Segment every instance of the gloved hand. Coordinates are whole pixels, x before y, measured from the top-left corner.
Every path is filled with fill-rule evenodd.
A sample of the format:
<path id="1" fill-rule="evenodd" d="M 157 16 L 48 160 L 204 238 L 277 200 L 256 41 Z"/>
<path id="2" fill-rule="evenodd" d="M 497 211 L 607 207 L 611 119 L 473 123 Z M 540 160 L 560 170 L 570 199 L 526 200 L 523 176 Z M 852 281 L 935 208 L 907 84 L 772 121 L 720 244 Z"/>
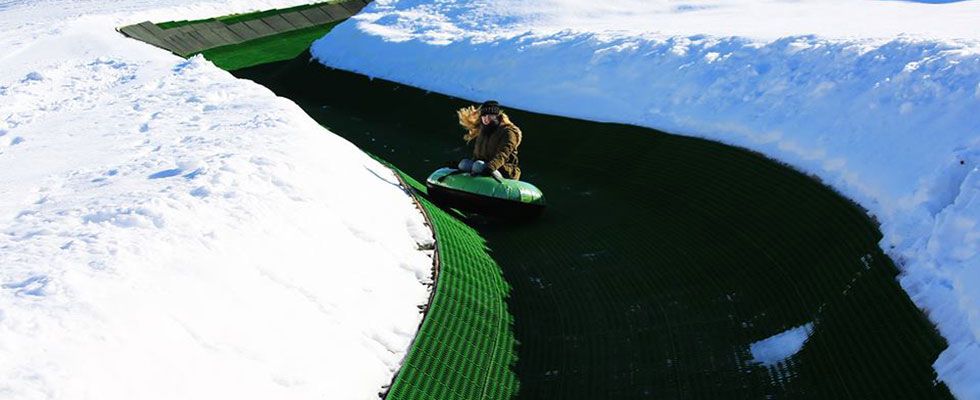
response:
<path id="1" fill-rule="evenodd" d="M 499 170 L 495 170 L 491 171 L 487 169 L 483 169 L 478 175 L 483 176 L 492 176 L 498 179 L 503 179 L 503 177 Z"/>
<path id="2" fill-rule="evenodd" d="M 475 175 L 480 175 L 485 176 L 490 174 L 490 171 L 486 171 L 486 163 L 481 160 L 475 160 L 471 165 L 470 172 Z"/>

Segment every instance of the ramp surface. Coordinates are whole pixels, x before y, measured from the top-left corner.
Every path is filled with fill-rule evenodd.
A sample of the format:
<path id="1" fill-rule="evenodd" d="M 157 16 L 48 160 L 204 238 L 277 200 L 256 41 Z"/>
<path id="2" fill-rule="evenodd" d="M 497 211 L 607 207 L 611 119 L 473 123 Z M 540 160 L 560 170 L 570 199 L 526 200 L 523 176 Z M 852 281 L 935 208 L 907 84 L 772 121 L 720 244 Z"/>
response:
<path id="1" fill-rule="evenodd" d="M 250 41 L 300 30 L 305 30 L 346 19 L 356 14 L 368 4 L 371 0 L 348 0 L 341 2 L 318 3 L 277 10 L 269 10 L 245 14 L 193 21 L 174 21 L 155 24 L 148 21 L 118 28 L 118 31 L 127 36 L 167 50 L 182 57 L 186 57 L 212 49 L 239 44 Z"/>

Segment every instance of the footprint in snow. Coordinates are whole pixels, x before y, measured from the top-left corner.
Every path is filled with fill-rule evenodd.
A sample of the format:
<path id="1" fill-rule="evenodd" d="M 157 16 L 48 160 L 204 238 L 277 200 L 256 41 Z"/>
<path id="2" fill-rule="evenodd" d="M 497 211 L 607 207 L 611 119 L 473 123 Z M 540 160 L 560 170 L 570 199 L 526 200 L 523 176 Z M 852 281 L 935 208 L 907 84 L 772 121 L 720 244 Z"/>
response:
<path id="1" fill-rule="evenodd" d="M 195 197 L 202 198 L 209 196 L 211 193 L 211 191 L 205 187 L 202 186 L 197 188 L 190 191 L 190 194 Z"/>
<path id="2" fill-rule="evenodd" d="M 0 286 L 1 288 L 15 291 L 15 294 L 19 296 L 43 296 L 45 295 L 43 291 L 48 284 L 50 280 L 47 276 L 41 275 L 33 276 L 21 282 L 5 283 Z"/>
<path id="3" fill-rule="evenodd" d="M 179 175 L 183 172 L 181 169 L 169 169 L 154 173 L 148 176 L 148 179 L 159 179 L 171 177 Z"/>
<path id="4" fill-rule="evenodd" d="M 25 77 L 25 78 L 20 82 L 25 83 L 33 81 L 40 81 L 44 80 L 44 79 L 43 75 L 35 71 L 32 72 L 28 73 Z"/>

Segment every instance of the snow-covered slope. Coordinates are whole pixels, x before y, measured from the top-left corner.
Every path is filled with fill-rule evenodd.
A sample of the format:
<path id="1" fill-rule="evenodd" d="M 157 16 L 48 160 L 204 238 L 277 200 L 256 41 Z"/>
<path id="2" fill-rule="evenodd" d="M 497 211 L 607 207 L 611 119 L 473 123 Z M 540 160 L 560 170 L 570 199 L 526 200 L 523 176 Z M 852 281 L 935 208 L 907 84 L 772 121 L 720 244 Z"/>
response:
<path id="1" fill-rule="evenodd" d="M 328 65 L 479 101 L 494 97 L 506 106 L 560 115 L 641 125 L 687 135 L 704 137 L 756 150 L 815 175 L 864 206 L 882 222 L 882 247 L 904 270 L 900 283 L 928 314 L 951 344 L 934 365 L 941 377 L 959 397 L 980 399 L 980 152 L 980 1 L 933 4 L 891 1 L 846 0 L 760 1 L 751 0 L 623 1 L 565 0 L 377 0 L 353 19 L 314 44 L 313 56 Z"/>
<path id="2" fill-rule="evenodd" d="M 287 2 L 238 1 L 179 7 L 180 1 L 110 2 L 51 1 L 0 5 L 0 145 L 0 399 L 136 399 L 303 398 L 374 399 L 399 366 L 421 318 L 417 306 L 427 301 L 432 252 L 420 249 L 433 241 L 422 217 L 390 171 L 310 119 L 299 107 L 254 83 L 238 80 L 199 57 L 187 61 L 114 32 L 114 26 L 150 19 L 188 18 L 291 5 Z"/>

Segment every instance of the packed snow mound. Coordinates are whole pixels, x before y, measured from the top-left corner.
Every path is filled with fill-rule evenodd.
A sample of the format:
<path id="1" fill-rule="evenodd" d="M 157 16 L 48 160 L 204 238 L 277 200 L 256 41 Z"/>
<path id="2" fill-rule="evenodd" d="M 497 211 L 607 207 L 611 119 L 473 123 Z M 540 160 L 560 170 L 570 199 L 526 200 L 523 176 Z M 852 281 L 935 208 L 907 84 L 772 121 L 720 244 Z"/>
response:
<path id="1" fill-rule="evenodd" d="M 680 36 L 707 35 L 718 37 L 734 36 L 769 41 L 788 36 L 814 35 L 827 39 L 887 42 L 899 37 L 977 42 L 975 19 L 980 10 L 980 3 L 976 0 L 939 6 L 897 1 L 855 0 L 803 0 L 799 1 L 767 0 L 671 0 L 667 1 L 623 0 L 612 2 L 598 2 L 590 0 L 376 0 L 356 18 L 359 30 L 397 41 L 414 39 L 426 42 L 447 44 L 470 39 L 496 40 L 501 37 L 512 37 L 526 33 L 551 34 L 563 31 L 592 33 L 606 37 Z"/>
<path id="2" fill-rule="evenodd" d="M 312 55 L 324 64 L 477 101 L 495 98 L 506 106 L 559 115 L 640 125 L 686 135 L 703 137 L 759 151 L 817 177 L 867 208 L 882 224 L 882 248 L 901 266 L 901 283 L 915 302 L 927 312 L 951 346 L 934 365 L 942 378 L 960 398 L 980 398 L 980 328 L 980 94 L 980 35 L 975 22 L 980 16 L 980 0 L 940 5 L 893 1 L 809 0 L 792 2 L 741 0 L 708 1 L 478 0 L 379 0 L 314 44 Z"/>
<path id="3" fill-rule="evenodd" d="M 418 209 L 391 171 L 346 141 L 320 127 L 296 105 L 251 82 L 239 80 L 198 56 L 187 61 L 114 32 L 117 15 L 51 20 L 19 30 L 0 30 L 0 41 L 10 44 L 0 59 L 0 397 L 6 399 L 215 399 L 219 398 L 374 399 L 399 368 L 422 318 L 418 307 L 428 300 L 433 237 Z M 18 4 L 0 12 L 0 20 L 7 22 L 20 17 Z M 31 4 L 57 11 L 58 2 Z"/>

